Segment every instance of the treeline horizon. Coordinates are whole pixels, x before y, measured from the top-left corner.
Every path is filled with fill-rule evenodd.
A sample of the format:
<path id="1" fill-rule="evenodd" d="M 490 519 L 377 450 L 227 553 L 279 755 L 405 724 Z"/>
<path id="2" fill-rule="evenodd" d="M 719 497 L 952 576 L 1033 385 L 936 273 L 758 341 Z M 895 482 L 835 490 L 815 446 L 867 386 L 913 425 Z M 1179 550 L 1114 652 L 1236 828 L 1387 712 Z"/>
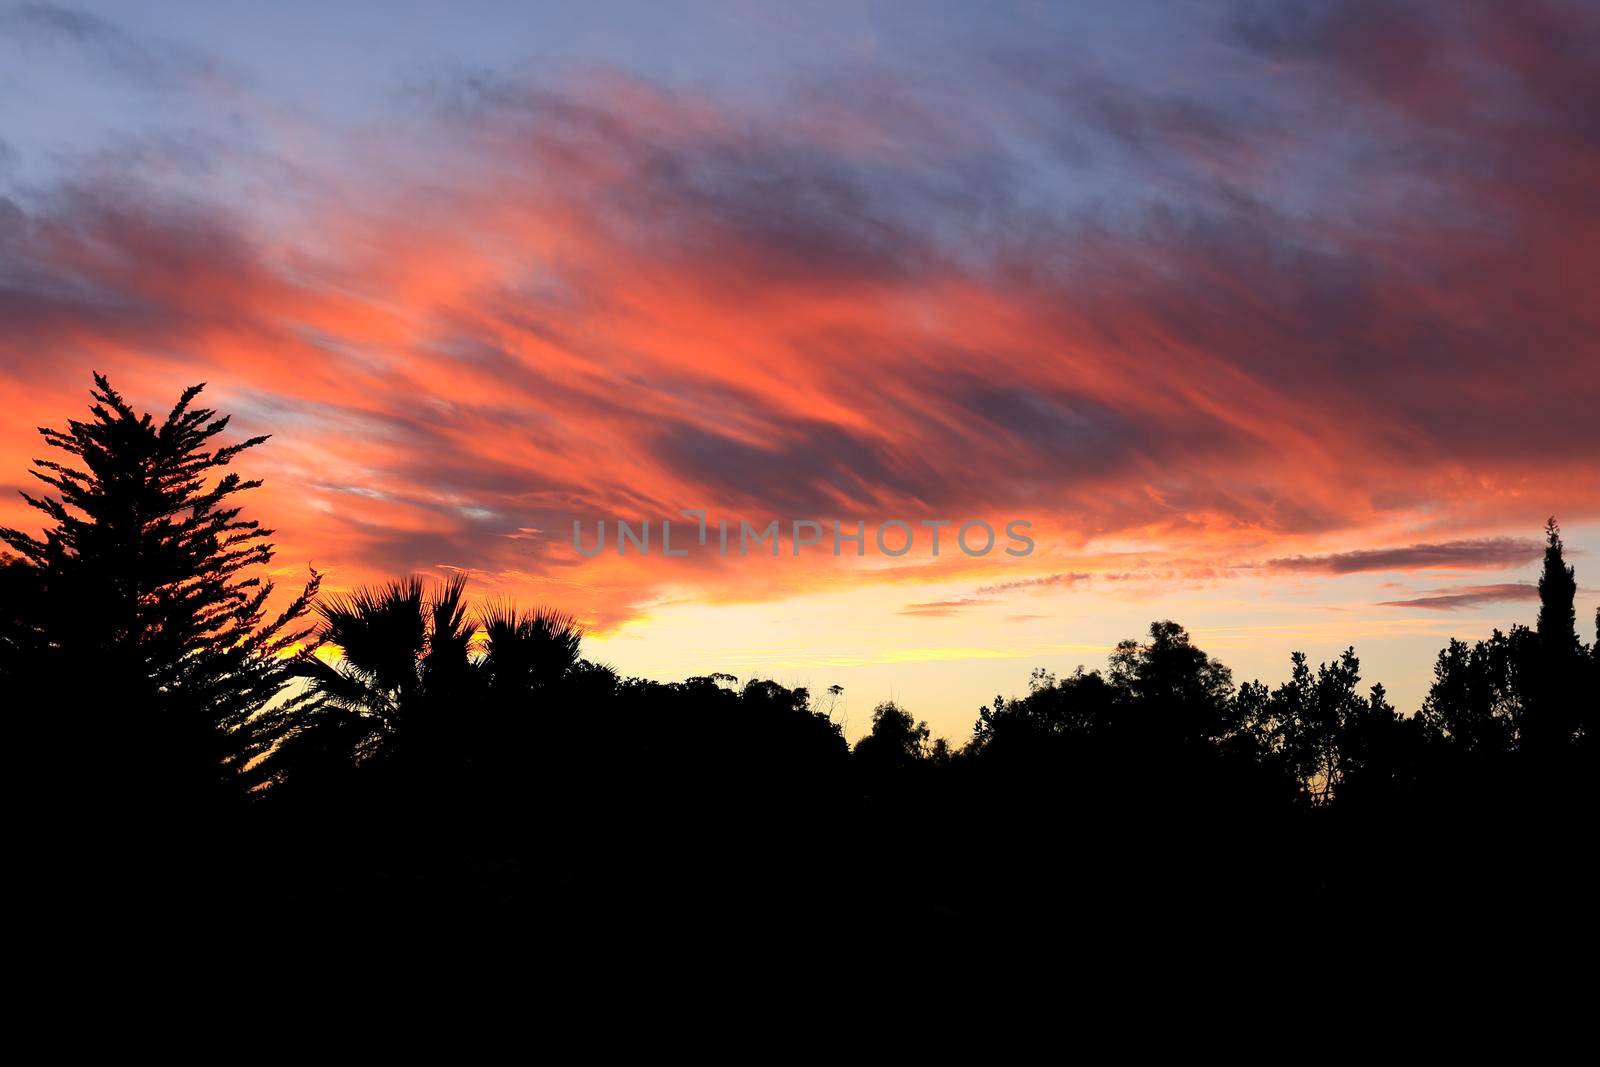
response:
<path id="1" fill-rule="evenodd" d="M 1048 917 L 1062 898 L 1118 910 L 1161 905 L 1199 916 L 1279 895 L 1309 907 L 1362 907 L 1372 893 L 1540 896 L 1565 908 L 1584 892 L 1565 835 L 1591 832 L 1600 668 L 1600 611 L 1593 645 L 1578 634 L 1575 579 L 1553 517 L 1548 524 L 1537 623 L 1442 648 L 1422 708 L 1401 715 L 1379 684 L 1363 685 L 1356 649 L 1315 667 L 1298 651 L 1282 684 L 1240 683 L 1172 620 L 1117 645 L 1104 669 L 1033 673 L 1025 694 L 979 708 L 971 739 L 954 747 L 893 701 L 876 706 L 868 733 L 851 745 L 830 713 L 840 695 L 714 673 L 667 683 L 627 677 L 582 656 L 582 630 L 563 612 L 492 603 L 470 611 L 463 577 L 431 585 L 416 577 L 324 597 L 317 574 L 279 615 L 267 617 L 271 531 L 245 516 L 236 497 L 256 486 L 226 468 L 262 437 L 221 445 L 228 418 L 193 404 L 202 387 L 188 389 L 163 421 L 138 413 L 98 374 L 89 417 L 41 434 L 60 457 L 36 460 L 34 473 L 53 493 L 23 496 L 49 520 L 42 536 L 2 529 L 0 683 L 10 699 L 25 760 L 13 777 L 31 845 L 79 876 L 89 867 L 126 880 L 130 899 L 206 909 L 240 877 L 289 896 L 332 884 L 396 914 L 423 905 L 504 909 L 556 898 L 613 927 L 638 893 L 715 920 L 803 912 L 807 923 L 849 912 L 836 890 L 844 878 L 926 922 L 989 923 L 1001 897 L 1016 916 Z M 1167 886 L 1201 877 L 1173 903 Z M 727 895 L 730 876 L 760 890 Z"/>

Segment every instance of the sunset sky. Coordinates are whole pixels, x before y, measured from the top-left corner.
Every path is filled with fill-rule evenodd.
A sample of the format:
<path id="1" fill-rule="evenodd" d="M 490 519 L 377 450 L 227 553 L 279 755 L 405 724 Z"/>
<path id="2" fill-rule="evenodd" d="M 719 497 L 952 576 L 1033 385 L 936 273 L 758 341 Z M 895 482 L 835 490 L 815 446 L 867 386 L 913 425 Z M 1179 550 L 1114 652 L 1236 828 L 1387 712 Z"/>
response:
<path id="1" fill-rule="evenodd" d="M 44 426 L 84 412 L 94 369 L 140 406 L 163 413 L 191 382 L 245 434 L 274 434 L 244 465 L 264 480 L 251 512 L 278 530 L 275 572 L 286 589 L 316 566 L 334 590 L 407 573 L 469 572 L 475 594 L 567 608 L 588 626 L 587 653 L 625 672 L 669 680 L 718 671 L 844 691 L 853 737 L 890 697 L 954 741 L 965 741 L 980 704 L 1025 690 L 1031 668 L 1099 667 L 1116 641 L 1172 617 L 1244 679 L 1282 680 L 1293 648 L 1325 660 L 1350 644 L 1403 711 L 1416 709 L 1444 641 L 1532 620 L 1543 523 L 1557 515 L 1579 574 L 1579 631 L 1590 640 L 1600 584 L 1600 6 L 1592 3 L 672 3 L 0 4 L 0 525 L 39 527 L 18 496 Z M 690 507 L 733 522 L 866 521 L 868 554 L 783 545 L 781 556 L 579 556 L 572 522 L 678 519 Z M 1034 553 L 971 558 L 951 549 L 880 556 L 870 532 L 887 519 L 1030 520 Z"/>

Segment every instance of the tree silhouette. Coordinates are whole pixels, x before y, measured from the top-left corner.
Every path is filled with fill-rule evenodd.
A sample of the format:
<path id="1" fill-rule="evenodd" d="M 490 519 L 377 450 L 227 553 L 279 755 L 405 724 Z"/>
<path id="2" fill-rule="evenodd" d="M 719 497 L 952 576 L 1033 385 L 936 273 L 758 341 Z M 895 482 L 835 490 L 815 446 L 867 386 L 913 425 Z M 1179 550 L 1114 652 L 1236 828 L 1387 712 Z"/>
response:
<path id="1" fill-rule="evenodd" d="M 275 780 L 298 779 L 302 787 L 319 775 L 322 787 L 370 760 L 381 759 L 393 767 L 404 762 L 419 773 L 423 764 L 441 774 L 460 750 L 454 732 L 465 709 L 475 706 L 477 693 L 469 655 L 473 631 L 467 620 L 464 577 L 457 575 L 429 595 L 421 578 L 415 576 L 325 599 L 316 609 L 321 618 L 315 649 L 304 649 L 295 665 L 307 683 L 303 693 L 272 716 L 268 727 L 274 738 L 272 754 L 265 762 Z"/>
<path id="2" fill-rule="evenodd" d="M 1292 678 L 1269 694 L 1264 686 L 1254 682 L 1242 688 L 1238 699 L 1240 728 L 1255 735 L 1260 759 L 1291 780 L 1303 799 L 1314 806 L 1326 806 L 1356 790 L 1372 793 L 1387 792 L 1404 773 L 1395 766 L 1401 722 L 1381 685 L 1374 685 L 1365 697 L 1359 692 L 1360 664 L 1353 648 L 1347 648 L 1336 661 L 1320 664 L 1313 673 L 1303 652 L 1292 653 Z"/>
<path id="3" fill-rule="evenodd" d="M 1230 669 L 1194 646 L 1184 628 L 1171 620 L 1151 624 L 1147 644 L 1124 639 L 1110 657 L 1109 683 L 1120 692 L 1123 702 L 1145 706 L 1152 716 L 1149 725 L 1176 743 L 1221 737 L 1227 731 L 1233 684 Z"/>
<path id="4" fill-rule="evenodd" d="M 1576 629 L 1575 599 L 1577 587 L 1574 567 L 1564 562 L 1560 528 L 1552 516 L 1546 524 L 1546 545 L 1538 588 L 1540 604 L 1536 626 L 1541 644 L 1555 655 L 1566 656 L 1577 651 L 1580 644 Z"/>
<path id="5" fill-rule="evenodd" d="M 612 705 L 618 678 L 610 668 L 587 661 L 581 657 L 583 630 L 570 615 L 550 609 L 520 611 L 510 603 L 491 603 L 478 612 L 478 627 L 482 637 L 480 652 L 474 662 L 475 688 L 481 695 L 476 714 L 469 705 L 458 708 L 461 729 L 470 732 L 468 763 L 481 773 L 496 778 L 504 808 L 518 804 L 517 783 L 531 775 L 530 768 L 570 760 L 585 740 L 584 718 L 604 718 L 603 710 Z M 546 780 L 546 793 L 555 783 Z"/>
<path id="6" fill-rule="evenodd" d="M 853 754 L 858 762 L 870 768 L 870 773 L 879 775 L 890 774 L 916 764 L 929 756 L 930 732 L 926 722 L 919 722 L 894 702 L 882 702 L 873 710 L 871 731 L 856 744 Z"/>
<path id="7" fill-rule="evenodd" d="M 572 742 L 569 724 L 536 715 L 579 691 L 610 693 L 615 675 L 580 658 L 582 632 L 571 617 L 549 609 L 523 613 L 510 604 L 489 604 L 473 617 L 466 606 L 466 578 L 459 574 L 430 591 L 419 576 L 410 577 L 326 599 L 317 609 L 321 619 L 314 647 L 302 650 L 295 667 L 306 680 L 305 690 L 264 717 L 261 733 L 271 738 L 270 755 L 261 765 L 274 784 L 321 791 L 348 789 L 356 767 L 382 764 L 388 785 L 413 791 L 431 779 L 433 792 L 460 787 L 465 776 L 476 775 L 475 791 L 494 785 L 494 776 L 515 773 L 511 763 L 528 755 L 537 740 L 554 750 Z"/>
<path id="8" fill-rule="evenodd" d="M 5 683 L 14 692 L 45 680 L 51 689 L 35 706 L 39 767 L 73 782 L 80 797 L 116 798 L 114 809 L 130 816 L 158 802 L 170 813 L 189 813 L 240 792 L 241 772 L 261 751 L 253 724 L 289 681 L 287 653 L 309 633 L 298 625 L 317 589 L 317 576 L 274 620 L 265 619 L 273 587 L 254 572 L 272 559 L 271 531 L 242 516 L 236 497 L 261 484 L 224 469 L 266 437 L 219 445 L 229 418 L 191 404 L 204 385 L 188 388 L 162 422 L 138 413 L 97 373 L 90 419 L 69 421 L 67 430 L 40 429 L 47 444 L 68 458 L 35 460 L 33 474 L 59 495 L 23 498 L 49 520 L 41 536 L 0 528 L 0 538 L 17 553 L 6 580 L 32 590 L 6 624 Z"/>
<path id="9" fill-rule="evenodd" d="M 514 700 L 552 690 L 580 664 L 582 632 L 570 615 L 547 609 L 522 613 L 510 604 L 495 604 L 485 608 L 480 616 L 480 625 L 484 633 L 483 656 L 479 665 L 486 687 L 491 694 L 503 694 Z"/>
<path id="10" fill-rule="evenodd" d="M 1489 638 L 1471 645 L 1453 638 L 1439 654 L 1434 669 L 1434 680 L 1417 716 L 1426 730 L 1483 769 L 1517 750 L 1527 715 L 1528 672 L 1532 669 L 1534 633 L 1520 624 L 1506 634 L 1496 629 Z"/>
<path id="11" fill-rule="evenodd" d="M 1530 676 L 1529 706 L 1522 741 L 1533 758 L 1543 761 L 1562 758 L 1579 730 L 1582 717 L 1580 703 L 1585 671 L 1583 646 L 1577 634 L 1575 606 L 1576 584 L 1575 569 L 1564 561 L 1559 527 L 1552 516 L 1546 524 L 1546 546 L 1538 588 L 1540 604 L 1535 631 L 1537 664 Z"/>
<path id="12" fill-rule="evenodd" d="M 1112 727 L 1117 691 L 1099 671 L 1086 671 L 1081 667 L 1059 681 L 1051 672 L 1035 668 L 1030 679 L 1028 697 L 1010 701 L 998 696 L 991 705 L 981 708 L 968 751 L 1022 755 L 1050 747 L 1051 742 L 1102 736 Z"/>

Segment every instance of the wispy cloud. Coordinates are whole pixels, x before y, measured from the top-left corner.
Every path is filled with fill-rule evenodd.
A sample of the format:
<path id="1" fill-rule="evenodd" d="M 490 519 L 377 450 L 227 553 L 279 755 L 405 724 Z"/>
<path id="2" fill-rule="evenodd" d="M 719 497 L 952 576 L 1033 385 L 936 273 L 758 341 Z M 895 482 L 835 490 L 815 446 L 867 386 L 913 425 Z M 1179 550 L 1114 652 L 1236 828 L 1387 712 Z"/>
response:
<path id="1" fill-rule="evenodd" d="M 1267 560 L 1265 567 L 1275 571 L 1338 574 L 1378 571 L 1440 569 L 1500 569 L 1524 565 L 1540 558 L 1544 548 L 1540 541 L 1524 538 L 1498 537 L 1434 543 L 1421 543 L 1400 547 L 1363 549 L 1327 555 L 1285 557 Z"/>
<path id="2" fill-rule="evenodd" d="M 1018 580 L 984 586 L 975 590 L 978 596 L 990 596 L 1027 588 L 1044 588 L 1065 585 L 1071 585 L 1090 580 L 1091 576 L 1088 572 L 1075 572 L 1071 573 L 1057 573 L 1042 577 Z"/>
<path id="3" fill-rule="evenodd" d="M 1501 584 L 1469 586 L 1439 589 L 1428 595 L 1412 599 L 1382 602 L 1378 606 L 1409 608 L 1443 611 L 1461 610 L 1498 602 L 1536 600 L 1539 594 L 1536 586 L 1523 583 L 1505 583 Z"/>
<path id="4" fill-rule="evenodd" d="M 900 611 L 901 615 L 929 617 L 942 617 L 956 614 L 973 607 L 993 603 L 989 600 L 978 598 L 964 598 L 960 599 L 910 604 Z"/>

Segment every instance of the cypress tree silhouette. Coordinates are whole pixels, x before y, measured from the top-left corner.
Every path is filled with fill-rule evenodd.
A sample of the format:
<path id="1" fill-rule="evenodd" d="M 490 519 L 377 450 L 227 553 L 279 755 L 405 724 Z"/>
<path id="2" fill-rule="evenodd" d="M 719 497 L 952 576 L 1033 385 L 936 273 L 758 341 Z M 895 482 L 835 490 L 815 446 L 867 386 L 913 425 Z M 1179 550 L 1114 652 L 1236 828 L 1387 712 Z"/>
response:
<path id="1" fill-rule="evenodd" d="M 1540 604 L 1536 625 L 1541 644 L 1555 655 L 1565 657 L 1577 652 L 1580 644 L 1576 629 L 1575 597 L 1577 590 L 1574 567 L 1565 563 L 1559 526 L 1552 516 L 1546 526 L 1547 541 L 1541 574 L 1538 584 Z"/>
<path id="2" fill-rule="evenodd" d="M 1535 630 L 1537 637 L 1537 662 L 1528 724 L 1524 732 L 1524 745 L 1537 760 L 1555 758 L 1571 742 L 1578 727 L 1583 645 L 1577 635 L 1575 605 L 1576 588 L 1575 568 L 1564 561 L 1560 531 L 1554 516 L 1546 524 L 1546 548 L 1538 588 L 1540 604 Z"/>
<path id="3" fill-rule="evenodd" d="M 59 495 L 23 498 L 50 521 L 40 537 L 12 528 L 0 529 L 0 539 L 19 555 L 8 568 L 8 584 L 22 584 L 34 594 L 9 612 L 2 682 L 11 693 L 29 693 L 33 791 L 57 817 L 74 813 L 99 821 L 142 822 L 139 830 L 209 817 L 245 795 L 245 769 L 262 750 L 253 723 L 290 680 L 288 651 L 310 632 L 297 626 L 317 591 L 317 575 L 272 622 L 264 614 L 274 586 L 251 572 L 272 560 L 271 531 L 241 516 L 234 498 L 261 483 L 224 470 L 241 452 L 267 440 L 260 436 L 227 446 L 214 443 L 230 422 L 210 409 L 190 407 L 204 384 L 187 389 L 161 424 L 134 411 L 101 374 L 95 374 L 91 419 L 69 421 L 67 430 L 39 429 L 47 444 L 70 459 L 36 459 L 33 474 Z"/>

